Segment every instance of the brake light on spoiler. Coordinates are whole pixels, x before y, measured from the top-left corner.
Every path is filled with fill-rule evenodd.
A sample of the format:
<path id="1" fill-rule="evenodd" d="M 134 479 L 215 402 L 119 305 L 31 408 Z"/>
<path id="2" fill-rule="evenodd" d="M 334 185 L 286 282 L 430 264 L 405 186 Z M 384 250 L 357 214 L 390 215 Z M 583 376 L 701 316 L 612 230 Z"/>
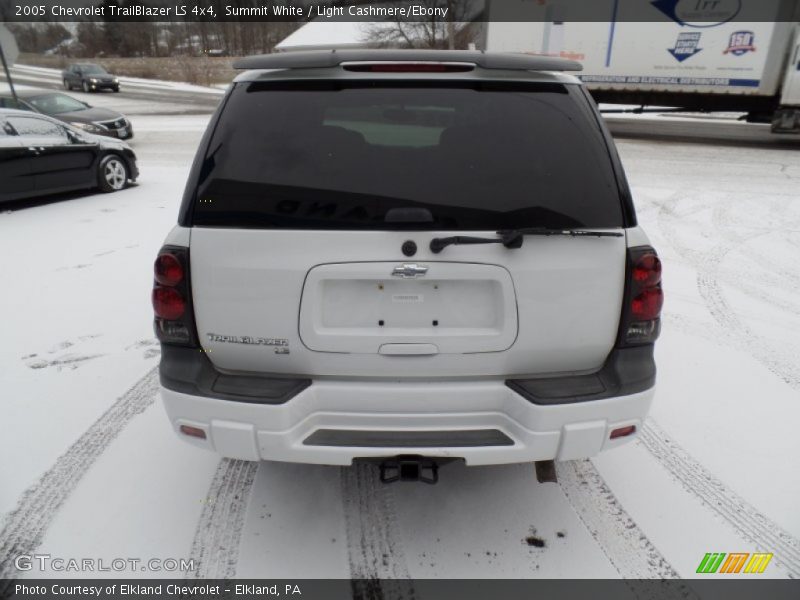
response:
<path id="1" fill-rule="evenodd" d="M 354 72 L 409 73 L 434 73 L 457 72 L 465 72 L 474 70 L 475 66 L 471 64 L 459 63 L 412 62 L 369 62 L 365 63 L 352 63 L 343 65 L 343 69 Z"/>

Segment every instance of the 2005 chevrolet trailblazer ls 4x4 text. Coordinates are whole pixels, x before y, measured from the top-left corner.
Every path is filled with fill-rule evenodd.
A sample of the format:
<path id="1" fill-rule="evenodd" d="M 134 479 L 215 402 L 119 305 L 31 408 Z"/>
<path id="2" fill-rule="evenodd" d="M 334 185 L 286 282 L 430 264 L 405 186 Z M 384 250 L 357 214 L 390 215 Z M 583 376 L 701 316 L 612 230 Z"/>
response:
<path id="1" fill-rule="evenodd" d="M 472 465 L 583 458 L 633 439 L 652 403 L 655 380 L 653 345 L 659 333 L 662 299 L 660 261 L 637 222 L 626 180 L 612 141 L 593 102 L 577 79 L 562 72 L 581 68 L 577 63 L 549 57 L 457 51 L 355 51 L 301 52 L 250 57 L 236 64 L 242 70 L 210 122 L 191 171 L 178 222 L 156 259 L 153 298 L 156 331 L 163 347 L 160 368 L 163 400 L 172 425 L 182 438 L 231 458 L 347 465 L 355 459 L 387 460 L 408 455 L 419 464 L 461 459 Z"/>

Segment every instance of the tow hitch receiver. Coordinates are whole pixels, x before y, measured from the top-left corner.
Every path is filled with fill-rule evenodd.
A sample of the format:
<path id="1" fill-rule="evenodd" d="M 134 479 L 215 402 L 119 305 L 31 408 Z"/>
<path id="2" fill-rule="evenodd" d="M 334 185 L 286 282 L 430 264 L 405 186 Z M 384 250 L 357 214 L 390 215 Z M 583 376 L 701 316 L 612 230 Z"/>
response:
<path id="1" fill-rule="evenodd" d="M 420 481 L 429 484 L 436 484 L 438 481 L 438 464 L 432 459 L 414 455 L 404 455 L 383 461 L 380 465 L 380 479 L 382 483 L 392 483 L 398 481 Z"/>

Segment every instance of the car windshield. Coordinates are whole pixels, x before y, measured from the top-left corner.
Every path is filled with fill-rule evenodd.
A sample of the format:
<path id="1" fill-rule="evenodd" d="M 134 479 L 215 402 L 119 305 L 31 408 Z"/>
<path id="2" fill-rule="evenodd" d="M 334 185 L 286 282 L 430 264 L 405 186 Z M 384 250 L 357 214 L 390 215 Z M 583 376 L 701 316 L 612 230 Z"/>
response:
<path id="1" fill-rule="evenodd" d="M 48 115 L 52 115 L 83 110 L 87 108 L 83 103 L 67 95 L 58 93 L 54 93 L 28 98 L 28 102 L 40 111 Z"/>
<path id="2" fill-rule="evenodd" d="M 96 74 L 100 75 L 109 73 L 101 66 L 99 65 L 84 65 L 80 67 L 82 72 L 86 74 Z"/>
<path id="3" fill-rule="evenodd" d="M 588 100 L 576 86 L 555 83 L 455 82 L 369 82 L 315 81 L 307 83 L 242 82 L 233 90 L 208 148 L 193 208 L 194 225 L 318 229 L 407 229 L 413 220 L 415 229 L 494 230 L 527 227 L 622 227 L 622 205 L 608 149 Z"/>

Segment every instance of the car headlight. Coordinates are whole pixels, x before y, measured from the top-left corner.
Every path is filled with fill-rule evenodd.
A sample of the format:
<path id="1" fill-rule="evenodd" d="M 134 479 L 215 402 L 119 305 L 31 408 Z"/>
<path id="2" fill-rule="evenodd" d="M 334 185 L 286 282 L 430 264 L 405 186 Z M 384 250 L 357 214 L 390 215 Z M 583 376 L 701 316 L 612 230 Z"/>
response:
<path id="1" fill-rule="evenodd" d="M 90 82 L 92 83 L 96 83 L 99 81 L 95 78 L 90 78 Z"/>
<path id="2" fill-rule="evenodd" d="M 80 129 L 86 131 L 90 133 L 102 133 L 107 129 L 103 127 L 92 123 L 70 122 L 70 126 L 71 125 Z"/>
<path id="3" fill-rule="evenodd" d="M 119 83 L 119 79 L 115 77 L 113 79 L 113 83 L 117 84 Z"/>

